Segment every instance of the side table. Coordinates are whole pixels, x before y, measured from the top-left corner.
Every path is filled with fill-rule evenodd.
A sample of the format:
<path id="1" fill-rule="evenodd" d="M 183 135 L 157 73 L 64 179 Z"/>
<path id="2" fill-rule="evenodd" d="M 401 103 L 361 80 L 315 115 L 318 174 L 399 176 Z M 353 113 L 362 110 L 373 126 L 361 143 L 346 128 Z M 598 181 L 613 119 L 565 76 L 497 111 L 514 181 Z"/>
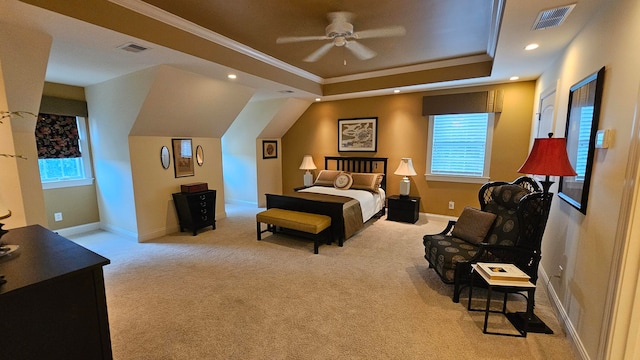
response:
<path id="1" fill-rule="evenodd" d="M 418 220 L 419 215 L 420 197 L 408 196 L 392 195 L 387 198 L 388 202 L 387 201 L 388 209 L 387 220 L 414 223 Z"/>
<path id="2" fill-rule="evenodd" d="M 492 280 L 481 271 L 477 271 L 477 264 L 472 264 L 472 271 L 469 292 L 468 307 L 468 311 L 484 311 L 485 313 L 483 329 L 483 333 L 488 334 L 521 337 L 527 337 L 529 319 L 533 316 L 535 285 L 528 281 L 500 280 Z M 506 313 L 507 301 L 507 297 L 509 293 L 518 293 L 527 291 L 526 300 L 527 298 L 527 310 L 522 322 L 518 321 L 517 313 Z M 515 334 L 487 331 L 489 313 L 500 313 L 507 317 L 507 318 L 520 334 Z M 484 309 L 471 309 L 471 303 L 472 295 L 475 278 L 480 278 L 488 287 L 486 305 Z M 494 311 L 490 310 L 490 306 L 492 295 L 494 290 L 504 293 L 503 302 L 503 306 L 501 311 Z"/>

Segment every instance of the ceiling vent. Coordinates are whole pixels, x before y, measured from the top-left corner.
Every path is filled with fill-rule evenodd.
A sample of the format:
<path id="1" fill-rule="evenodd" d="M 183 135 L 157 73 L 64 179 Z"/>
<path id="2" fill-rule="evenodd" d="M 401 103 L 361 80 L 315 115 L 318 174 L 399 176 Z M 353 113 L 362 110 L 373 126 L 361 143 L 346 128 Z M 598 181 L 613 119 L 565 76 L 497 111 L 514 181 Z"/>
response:
<path id="1" fill-rule="evenodd" d="M 144 51 L 149 49 L 149 48 L 133 43 L 126 43 L 124 44 L 119 46 L 116 48 L 130 52 L 137 53 Z"/>
<path id="2" fill-rule="evenodd" d="M 544 10 L 539 13 L 533 25 L 532 30 L 538 30 L 556 27 L 562 24 L 569 14 L 577 4 L 568 5 L 552 9 Z"/>

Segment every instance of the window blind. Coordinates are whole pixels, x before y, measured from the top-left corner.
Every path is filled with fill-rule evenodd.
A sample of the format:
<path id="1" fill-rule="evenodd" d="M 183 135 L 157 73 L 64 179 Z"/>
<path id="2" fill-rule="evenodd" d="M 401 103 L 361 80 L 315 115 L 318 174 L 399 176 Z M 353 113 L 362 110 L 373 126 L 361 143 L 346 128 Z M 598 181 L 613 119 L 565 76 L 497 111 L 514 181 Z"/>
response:
<path id="1" fill-rule="evenodd" d="M 487 137 L 488 113 L 477 113 L 475 114 L 435 115 L 433 121 L 433 138 L 431 166 L 431 174 L 438 175 L 473 176 L 483 176 Z"/>

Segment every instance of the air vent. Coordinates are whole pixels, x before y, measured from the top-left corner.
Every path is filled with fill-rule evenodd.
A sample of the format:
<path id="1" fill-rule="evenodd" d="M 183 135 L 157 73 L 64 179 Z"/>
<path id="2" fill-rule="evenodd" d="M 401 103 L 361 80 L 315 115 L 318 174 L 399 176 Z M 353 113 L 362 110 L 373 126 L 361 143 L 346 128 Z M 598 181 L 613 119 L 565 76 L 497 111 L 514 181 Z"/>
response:
<path id="1" fill-rule="evenodd" d="M 538 30 L 556 27 L 562 24 L 569 14 L 577 4 L 572 4 L 552 9 L 544 10 L 539 13 L 537 18 L 534 23 L 532 30 Z"/>
<path id="2" fill-rule="evenodd" d="M 143 51 L 148 50 L 148 48 L 134 43 L 127 43 L 116 47 L 119 48 L 119 49 L 135 53 L 138 53 Z"/>

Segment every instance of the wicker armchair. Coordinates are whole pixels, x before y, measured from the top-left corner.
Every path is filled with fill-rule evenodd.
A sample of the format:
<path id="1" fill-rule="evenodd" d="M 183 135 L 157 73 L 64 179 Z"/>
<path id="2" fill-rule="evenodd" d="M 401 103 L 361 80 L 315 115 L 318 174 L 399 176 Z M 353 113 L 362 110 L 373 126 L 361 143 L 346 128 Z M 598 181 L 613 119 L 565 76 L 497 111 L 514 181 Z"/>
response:
<path id="1" fill-rule="evenodd" d="M 552 194 L 543 194 L 537 182 L 530 178 L 523 176 L 510 183 L 506 182 L 490 182 L 483 185 L 479 192 L 480 213 L 495 213 L 495 220 L 484 229 L 480 236 L 481 241 L 471 242 L 456 236 L 456 221 L 450 221 L 447 227 L 439 234 L 425 235 L 422 240 L 425 247 L 425 258 L 445 283 L 454 284 L 453 302 L 459 302 L 460 291 L 469 283 L 471 268 L 471 264 L 478 262 L 498 262 L 515 264 L 531 277 L 531 282 L 535 284 L 538 277 L 537 273 L 541 255 L 541 243 L 548 216 Z"/>

